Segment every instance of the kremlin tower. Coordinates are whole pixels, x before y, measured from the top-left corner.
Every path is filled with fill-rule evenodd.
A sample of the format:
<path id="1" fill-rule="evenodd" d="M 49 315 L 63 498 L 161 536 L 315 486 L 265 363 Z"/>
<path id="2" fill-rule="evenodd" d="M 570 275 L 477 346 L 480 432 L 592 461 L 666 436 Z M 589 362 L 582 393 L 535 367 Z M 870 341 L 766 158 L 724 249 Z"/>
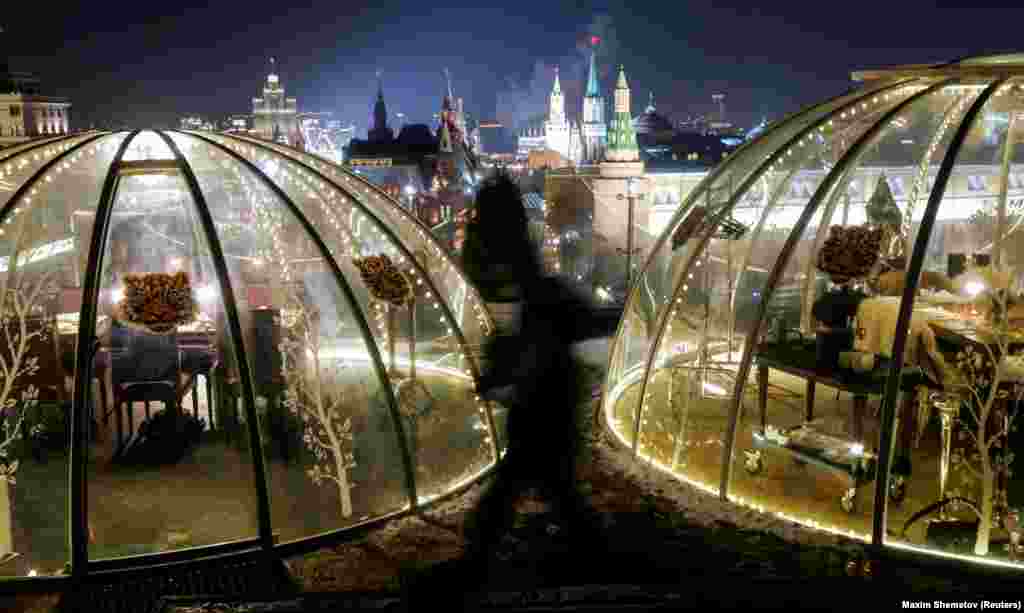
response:
<path id="1" fill-rule="evenodd" d="M 605 117 L 605 102 L 600 93 L 596 63 L 596 46 L 599 41 L 595 36 L 593 42 L 594 46 L 591 51 L 588 80 L 583 100 L 583 120 L 581 128 L 582 136 L 583 161 L 589 163 L 598 163 L 603 159 L 607 138 L 607 127 Z"/>
<path id="2" fill-rule="evenodd" d="M 558 153 L 568 159 L 572 159 L 570 153 L 570 126 L 566 118 L 564 97 L 561 88 L 558 71 L 556 66 L 554 84 L 550 96 L 548 120 L 544 125 L 547 148 Z"/>
<path id="3" fill-rule="evenodd" d="M 614 94 L 614 114 L 608 134 L 605 160 L 615 162 L 632 162 L 639 161 L 639 151 L 633 126 L 630 110 L 630 93 L 624 71 L 624 67 L 620 66 L 620 70 Z"/>

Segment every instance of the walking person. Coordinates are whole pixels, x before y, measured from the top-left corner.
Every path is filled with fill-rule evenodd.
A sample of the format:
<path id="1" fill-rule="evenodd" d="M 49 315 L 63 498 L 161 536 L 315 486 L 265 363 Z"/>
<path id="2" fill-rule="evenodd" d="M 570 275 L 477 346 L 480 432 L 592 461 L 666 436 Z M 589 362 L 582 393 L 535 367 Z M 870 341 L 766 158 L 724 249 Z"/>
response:
<path id="1" fill-rule="evenodd" d="M 470 224 L 466 247 L 483 247 L 478 262 L 467 262 L 467 273 L 476 283 L 502 282 L 505 286 L 487 289 L 516 293 L 522 299 L 518 325 L 489 344 L 484 358 L 488 367 L 477 384 L 481 396 L 498 398 L 508 407 L 507 452 L 494 483 L 469 519 L 466 536 L 469 542 L 467 560 L 473 560 L 470 570 L 485 573 L 486 561 L 514 522 L 516 500 L 533 487 L 539 490 L 562 521 L 570 543 L 579 546 L 589 537 L 588 506 L 576 485 L 576 460 L 579 449 L 578 405 L 586 399 L 581 367 L 573 353 L 572 343 L 613 332 L 618 318 L 600 318 L 562 281 L 544 275 L 529 237 L 521 193 L 512 179 L 500 173 L 481 186 L 477 202 L 477 218 Z"/>

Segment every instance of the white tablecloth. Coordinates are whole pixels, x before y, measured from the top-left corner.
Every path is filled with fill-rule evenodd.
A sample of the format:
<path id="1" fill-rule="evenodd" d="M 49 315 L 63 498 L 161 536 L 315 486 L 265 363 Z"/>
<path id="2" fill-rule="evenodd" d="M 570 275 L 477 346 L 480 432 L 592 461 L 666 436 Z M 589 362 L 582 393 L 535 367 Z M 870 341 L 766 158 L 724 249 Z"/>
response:
<path id="1" fill-rule="evenodd" d="M 900 305 L 901 297 L 875 297 L 866 299 L 859 305 L 855 325 L 856 332 L 854 344 L 855 350 L 891 357 Z M 938 350 L 933 330 L 929 327 L 929 322 L 956 318 L 953 314 L 940 308 L 926 305 L 916 306 L 913 311 L 903 358 L 905 365 L 921 367 L 927 375 L 937 383 L 941 383 L 946 377 L 946 364 Z"/>

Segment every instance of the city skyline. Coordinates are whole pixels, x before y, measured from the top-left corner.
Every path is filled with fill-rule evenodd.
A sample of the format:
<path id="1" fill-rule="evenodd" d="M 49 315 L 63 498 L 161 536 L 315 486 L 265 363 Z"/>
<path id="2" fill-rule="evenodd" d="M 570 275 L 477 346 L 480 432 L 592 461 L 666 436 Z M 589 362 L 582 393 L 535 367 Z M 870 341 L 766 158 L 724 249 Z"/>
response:
<path id="1" fill-rule="evenodd" d="M 516 3 L 516 13 L 503 8 L 388 2 L 357 6 L 316 3 L 279 12 L 249 14 L 230 2 L 211 8 L 178 4 L 173 15 L 158 14 L 159 7 L 137 6 L 126 11 L 77 7 L 51 17 L 44 29 L 29 6 L 15 6 L 3 16 L 12 69 L 38 73 L 49 91 L 72 99 L 75 127 L 117 119 L 141 125 L 174 125 L 181 115 L 224 116 L 249 110 L 267 71 L 268 57 L 276 57 L 283 85 L 298 99 L 301 111 L 331 111 L 362 128 L 368 125 L 380 70 L 391 115 L 403 114 L 409 123 L 431 123 L 444 90 L 443 68 L 450 68 L 456 96 L 464 98 L 469 114 L 510 122 L 544 112 L 555 66 L 559 66 L 567 101 L 580 100 L 573 69 L 583 64 L 590 37 L 602 36 L 599 66 L 605 90 L 617 65 L 625 64 L 634 84 L 634 115 L 639 114 L 653 90 L 659 112 L 670 117 L 714 112 L 713 94 L 725 92 L 729 116 L 739 125 L 750 126 L 766 115 L 778 117 L 851 87 L 851 70 L 893 64 L 946 62 L 962 56 L 1003 50 L 1012 22 L 991 8 L 985 29 L 959 32 L 960 8 L 931 8 L 926 14 L 911 6 L 888 7 L 882 14 L 866 8 L 838 19 L 779 5 L 767 10 L 691 4 L 685 7 L 599 3 L 587 7 L 529 2 Z M 899 24 L 923 17 L 928 27 L 906 29 Z M 471 32 L 461 27 L 466 24 L 480 24 Z"/>

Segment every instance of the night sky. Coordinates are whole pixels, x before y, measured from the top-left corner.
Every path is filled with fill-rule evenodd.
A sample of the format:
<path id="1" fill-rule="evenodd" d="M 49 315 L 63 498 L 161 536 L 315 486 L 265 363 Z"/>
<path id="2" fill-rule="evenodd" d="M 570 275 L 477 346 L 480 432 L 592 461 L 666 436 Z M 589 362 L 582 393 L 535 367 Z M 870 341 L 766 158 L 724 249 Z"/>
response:
<path id="1" fill-rule="evenodd" d="M 12 69 L 39 73 L 49 91 L 72 98 L 73 127 L 87 127 L 93 121 L 115 120 L 138 126 L 171 126 L 184 114 L 220 115 L 251 112 L 251 97 L 258 95 L 270 55 L 275 57 L 288 95 L 297 97 L 301 111 L 330 110 L 365 133 L 376 89 L 375 72 L 381 69 L 390 112 L 404 112 L 410 121 L 430 122 L 443 94 L 443 67 L 451 68 L 456 96 L 465 97 L 467 110 L 478 116 L 518 121 L 544 112 L 554 65 L 560 65 L 571 115 L 576 115 L 587 40 L 595 34 L 602 38 L 603 86 L 610 96 L 612 64 L 624 63 L 633 91 L 633 114 L 641 113 L 653 88 L 659 112 L 676 118 L 712 110 L 711 94 L 725 92 L 729 118 L 746 127 L 764 116 L 775 118 L 850 88 L 851 70 L 897 64 L 942 62 L 968 55 L 1024 49 L 1020 36 L 1024 9 L 935 8 L 945 3 L 905 2 L 771 2 L 756 10 L 736 1 L 595 3 L 522 0 L 484 8 L 481 2 L 397 1 L 292 3 L 278 2 L 159 3 L 14 3 L 0 12 L 0 24 L 6 31 Z"/>

